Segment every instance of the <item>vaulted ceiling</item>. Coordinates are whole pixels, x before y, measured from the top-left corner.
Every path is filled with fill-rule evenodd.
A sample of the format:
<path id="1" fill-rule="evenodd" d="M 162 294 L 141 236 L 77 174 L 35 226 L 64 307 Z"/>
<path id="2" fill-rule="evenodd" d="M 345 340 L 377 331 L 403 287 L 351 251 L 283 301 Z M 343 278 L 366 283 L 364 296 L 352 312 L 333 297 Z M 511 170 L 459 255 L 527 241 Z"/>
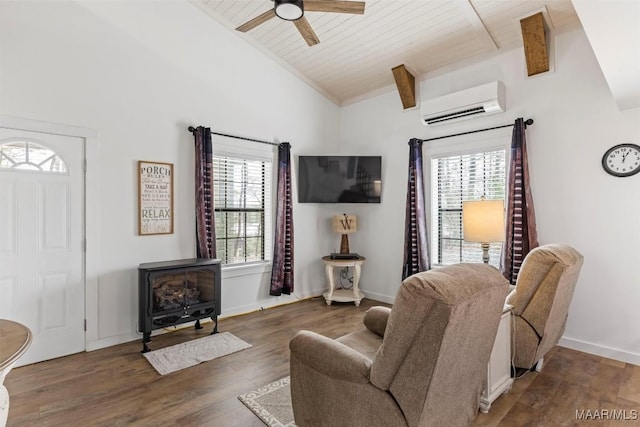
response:
<path id="1" fill-rule="evenodd" d="M 394 88 L 394 80 L 391 68 L 403 64 L 416 76 L 481 59 L 498 51 L 523 46 L 520 19 L 541 11 L 552 34 L 580 28 L 580 22 L 570 0 L 367 0 L 363 15 L 306 11 L 305 16 L 321 42 L 309 47 L 294 24 L 275 17 L 244 33 L 237 33 L 292 71 L 339 105 L 345 105 Z M 207 14 L 232 30 L 255 17 L 273 8 L 273 0 L 189 0 Z"/>

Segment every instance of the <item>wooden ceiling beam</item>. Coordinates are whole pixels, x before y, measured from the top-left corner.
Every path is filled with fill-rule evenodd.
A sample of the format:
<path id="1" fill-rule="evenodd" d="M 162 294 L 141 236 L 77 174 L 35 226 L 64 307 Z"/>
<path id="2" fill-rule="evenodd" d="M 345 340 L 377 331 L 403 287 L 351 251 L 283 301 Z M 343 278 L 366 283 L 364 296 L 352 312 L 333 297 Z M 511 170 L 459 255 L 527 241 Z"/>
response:
<path id="1" fill-rule="evenodd" d="M 416 106 L 416 101 L 415 78 L 406 68 L 404 64 L 392 68 L 395 81 L 402 103 L 404 109 L 412 108 Z"/>
<path id="2" fill-rule="evenodd" d="M 527 67 L 527 74 L 530 76 L 549 71 L 549 60 L 543 13 L 540 12 L 520 20 L 524 50 Z"/>

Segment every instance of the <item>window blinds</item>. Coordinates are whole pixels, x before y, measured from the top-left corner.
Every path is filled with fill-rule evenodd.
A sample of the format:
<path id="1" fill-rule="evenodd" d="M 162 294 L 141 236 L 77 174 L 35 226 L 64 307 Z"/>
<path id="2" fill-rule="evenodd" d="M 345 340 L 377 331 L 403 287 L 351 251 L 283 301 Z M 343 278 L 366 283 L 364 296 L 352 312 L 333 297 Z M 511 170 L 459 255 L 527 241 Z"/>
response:
<path id="1" fill-rule="evenodd" d="M 479 243 L 463 242 L 462 219 L 462 201 L 469 200 L 478 200 L 483 196 L 487 199 L 505 199 L 505 149 L 485 152 L 463 154 L 432 159 L 432 213 L 431 217 L 432 225 L 432 245 L 434 249 L 432 253 L 434 264 L 451 264 L 459 262 L 477 262 L 482 259 L 482 251 Z M 501 244 L 491 244 L 490 253 L 491 264 L 498 266 L 501 252 Z"/>
<path id="2" fill-rule="evenodd" d="M 272 173 L 270 160 L 246 158 L 228 155 L 213 156 L 214 203 L 218 257 L 226 264 L 233 264 L 262 261 L 269 258 L 271 239 L 271 189 Z"/>

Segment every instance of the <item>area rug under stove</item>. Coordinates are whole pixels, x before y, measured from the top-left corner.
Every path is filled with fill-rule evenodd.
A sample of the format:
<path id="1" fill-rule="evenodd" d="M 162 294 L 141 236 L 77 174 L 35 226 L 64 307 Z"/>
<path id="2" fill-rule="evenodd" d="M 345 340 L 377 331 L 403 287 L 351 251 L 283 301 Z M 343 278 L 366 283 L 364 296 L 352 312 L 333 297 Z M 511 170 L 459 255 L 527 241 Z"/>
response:
<path id="1" fill-rule="evenodd" d="M 161 375 L 164 375 L 230 354 L 252 347 L 252 345 L 247 343 L 228 332 L 224 332 L 192 340 L 182 343 L 142 354 Z"/>
<path id="2" fill-rule="evenodd" d="M 271 427 L 295 427 L 290 392 L 290 377 L 287 376 L 279 380 L 261 387 L 253 391 L 238 396 L 238 399 L 244 404 L 259 418 L 266 424 Z"/>

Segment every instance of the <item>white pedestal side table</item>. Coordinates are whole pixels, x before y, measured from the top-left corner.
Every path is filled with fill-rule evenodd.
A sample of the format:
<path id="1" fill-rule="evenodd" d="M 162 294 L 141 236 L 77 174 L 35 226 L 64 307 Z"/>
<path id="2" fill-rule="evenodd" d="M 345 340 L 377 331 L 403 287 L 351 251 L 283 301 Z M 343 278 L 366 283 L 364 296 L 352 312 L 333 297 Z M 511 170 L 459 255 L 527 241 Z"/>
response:
<path id="1" fill-rule="evenodd" d="M 487 383 L 486 388 L 482 393 L 480 399 L 480 409 L 482 413 L 488 413 L 493 401 L 502 394 L 510 391 L 514 380 L 511 376 L 511 305 L 505 304 L 500 320 L 496 337 L 491 354 L 487 372 Z"/>
<path id="2" fill-rule="evenodd" d="M 359 289 L 359 281 L 361 273 L 361 266 L 367 258 L 360 256 L 354 259 L 332 259 L 329 255 L 322 258 L 325 265 L 325 271 L 329 287 L 329 290 L 323 294 L 327 305 L 331 305 L 331 301 L 344 302 L 354 302 L 356 306 L 360 306 L 360 301 L 366 296 Z M 335 289 L 334 268 L 344 268 L 346 267 L 352 267 L 354 271 L 352 289 Z"/>

